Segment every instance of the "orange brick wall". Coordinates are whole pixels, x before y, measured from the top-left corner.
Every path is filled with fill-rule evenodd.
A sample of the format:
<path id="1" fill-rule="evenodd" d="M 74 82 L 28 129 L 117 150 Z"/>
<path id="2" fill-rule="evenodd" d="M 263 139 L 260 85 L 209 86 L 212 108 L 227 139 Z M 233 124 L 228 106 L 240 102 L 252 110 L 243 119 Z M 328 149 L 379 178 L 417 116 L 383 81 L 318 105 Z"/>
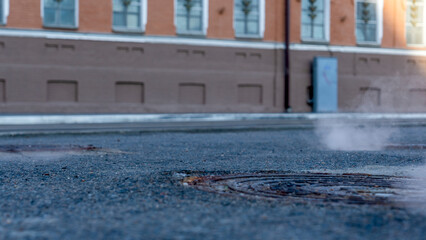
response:
<path id="1" fill-rule="evenodd" d="M 406 13 L 406 7 L 405 0 L 394 0 L 395 8 L 395 28 L 394 26 L 395 32 L 394 36 L 395 42 L 394 47 L 398 48 L 402 48 L 406 47 L 405 25 L 406 20 L 406 16 L 405 11 Z"/>
<path id="2" fill-rule="evenodd" d="M 355 25 L 355 0 L 330 0 L 330 45 L 356 46 Z M 112 32 L 112 0 L 79 0 L 79 28 L 75 31 L 86 32 L 101 32 L 105 33 Z M 407 48 L 405 36 L 405 22 L 406 0 L 384 0 L 384 19 L 382 47 L 393 48 Z M 235 39 L 233 24 L 233 0 L 209 0 L 209 24 L 207 38 L 226 39 Z M 162 35 L 175 36 L 174 15 L 174 0 L 148 0 L 148 18 L 145 35 Z M 40 14 L 40 0 L 10 0 L 10 12 L 6 28 L 42 29 L 42 20 Z M 264 41 L 284 41 L 284 0 L 265 0 L 265 26 Z M 291 0 L 291 43 L 300 43 L 301 0 Z"/>
<path id="3" fill-rule="evenodd" d="M 395 37 L 394 39 L 395 33 L 395 28 L 396 20 L 394 15 L 396 10 L 396 4 L 397 0 L 393 0 L 395 1 L 384 1 L 384 9 L 383 22 L 384 20 L 383 26 L 383 30 L 382 47 L 394 47 L 395 45 Z"/>
<path id="4" fill-rule="evenodd" d="M 394 0 L 392 1 L 385 1 L 384 3 L 383 36 L 382 43 L 382 47 L 391 48 L 395 47 L 398 48 L 403 48 L 406 46 L 405 31 L 405 23 L 406 19 L 405 10 L 406 12 L 405 0 Z"/>
<path id="5" fill-rule="evenodd" d="M 176 32 L 174 24 L 174 0 L 148 0 L 148 16 L 146 30 L 146 35 L 176 35 Z"/>
<path id="6" fill-rule="evenodd" d="M 112 0 L 79 0 L 79 31 L 86 32 L 111 32 L 112 20 Z"/>
<path id="7" fill-rule="evenodd" d="M 351 46 L 356 45 L 355 28 L 355 7 L 354 0 L 330 0 L 330 45 L 347 45 Z"/>
<path id="8" fill-rule="evenodd" d="M 284 9 L 284 1 L 276 0 L 268 0 L 270 1 L 265 1 L 265 25 L 264 40 L 267 41 L 283 41 L 284 37 L 283 33 Z"/>
<path id="9" fill-rule="evenodd" d="M 291 18 L 290 37 L 290 41 L 294 43 L 300 43 L 301 41 L 301 28 L 300 30 L 301 22 L 301 9 L 302 9 L 300 0 L 293 0 L 290 7 L 291 9 L 290 14 L 291 12 Z"/>
<path id="10" fill-rule="evenodd" d="M 42 23 L 40 3 L 41 0 L 10 0 L 10 7 L 8 20 L 7 27 L 14 28 L 20 28 L 39 29 L 42 27 Z"/>
<path id="11" fill-rule="evenodd" d="M 235 37 L 233 26 L 233 11 L 234 6 L 233 1 L 227 0 L 214 0 L 209 2 L 209 17 L 208 30 L 207 37 L 212 38 L 227 39 L 231 39 Z"/>

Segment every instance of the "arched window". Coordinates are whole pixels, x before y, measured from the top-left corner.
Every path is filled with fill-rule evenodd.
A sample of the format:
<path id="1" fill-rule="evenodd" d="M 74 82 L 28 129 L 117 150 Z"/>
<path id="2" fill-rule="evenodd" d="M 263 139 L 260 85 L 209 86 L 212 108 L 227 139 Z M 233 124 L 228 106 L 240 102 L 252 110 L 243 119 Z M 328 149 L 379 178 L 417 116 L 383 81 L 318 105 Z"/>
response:
<path id="1" fill-rule="evenodd" d="M 302 0 L 301 33 L 301 37 L 303 41 L 327 42 L 329 39 L 329 23 L 330 21 L 329 0 Z"/>
<path id="2" fill-rule="evenodd" d="M 9 0 L 0 0 L 0 25 L 5 25 L 7 23 L 7 19 L 9 11 Z"/>
<path id="3" fill-rule="evenodd" d="M 42 9 L 43 25 L 46 27 L 71 28 L 76 28 L 78 25 L 78 0 L 42 0 Z"/>
<path id="4" fill-rule="evenodd" d="M 264 29 L 264 0 L 234 0 L 234 25 L 235 35 L 238 37 L 262 37 Z"/>
<path id="5" fill-rule="evenodd" d="M 4 17 L 3 18 L 4 14 L 4 0 L 0 0 L 0 23 L 1 25 L 5 24 Z"/>
<path id="6" fill-rule="evenodd" d="M 113 30 L 118 31 L 143 31 L 145 27 L 146 19 L 146 0 L 113 0 Z"/>
<path id="7" fill-rule="evenodd" d="M 178 34 L 196 34 L 194 35 L 204 34 L 205 36 L 207 30 L 208 14 L 208 0 L 175 0 L 175 19 L 176 29 Z"/>
<path id="8" fill-rule="evenodd" d="M 380 44 L 382 35 L 382 22 L 383 0 L 356 0 L 356 35 L 357 43 L 363 44 L 364 43 L 376 44 Z"/>
<path id="9" fill-rule="evenodd" d="M 407 44 L 415 45 L 417 44 L 421 45 L 425 43 L 425 20 L 424 16 L 425 13 L 424 0 L 407 0 L 406 23 L 406 38 Z"/>

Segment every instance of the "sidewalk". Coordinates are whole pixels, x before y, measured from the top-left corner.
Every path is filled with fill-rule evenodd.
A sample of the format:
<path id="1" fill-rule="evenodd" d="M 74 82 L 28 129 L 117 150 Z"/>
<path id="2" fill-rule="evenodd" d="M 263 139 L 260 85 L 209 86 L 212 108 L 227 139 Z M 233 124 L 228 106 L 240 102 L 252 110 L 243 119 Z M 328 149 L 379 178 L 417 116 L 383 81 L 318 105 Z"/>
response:
<path id="1" fill-rule="evenodd" d="M 153 131 L 204 131 L 262 129 L 312 128 L 317 120 L 352 122 L 373 122 L 377 123 L 403 126 L 412 125 L 426 125 L 426 113 L 395 114 L 371 113 L 287 113 L 280 113 L 262 114 L 258 113 L 250 114 L 242 113 L 240 114 L 228 113 L 223 114 L 216 113 L 212 114 L 114 114 L 78 115 L 0 115 L 0 135 L 44 134 L 61 133 L 101 133 L 124 132 Z"/>

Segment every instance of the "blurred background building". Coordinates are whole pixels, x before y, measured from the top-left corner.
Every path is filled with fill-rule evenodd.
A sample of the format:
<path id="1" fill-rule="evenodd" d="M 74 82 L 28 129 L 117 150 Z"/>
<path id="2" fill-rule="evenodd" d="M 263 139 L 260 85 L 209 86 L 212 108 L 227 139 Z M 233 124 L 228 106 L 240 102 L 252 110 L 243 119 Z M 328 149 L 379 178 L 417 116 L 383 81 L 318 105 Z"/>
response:
<path id="1" fill-rule="evenodd" d="M 0 113 L 133 113 L 156 112 L 284 112 L 283 54 L 285 0 L 0 0 Z M 312 112 L 312 63 L 315 56 L 336 57 L 338 64 L 338 111 L 411 112 L 426 112 L 426 37 L 425 0 L 290 0 L 290 84 L 289 93 L 290 105 L 293 112 Z"/>

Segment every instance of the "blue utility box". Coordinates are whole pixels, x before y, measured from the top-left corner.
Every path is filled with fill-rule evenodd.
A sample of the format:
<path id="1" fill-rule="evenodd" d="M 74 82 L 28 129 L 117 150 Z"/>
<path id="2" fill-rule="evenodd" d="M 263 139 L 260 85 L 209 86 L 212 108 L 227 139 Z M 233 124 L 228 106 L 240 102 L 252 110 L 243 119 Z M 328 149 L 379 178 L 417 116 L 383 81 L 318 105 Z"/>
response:
<path id="1" fill-rule="evenodd" d="M 338 67 L 338 62 L 336 58 L 330 57 L 315 57 L 313 63 L 313 112 L 338 112 L 338 75 L 337 71 Z"/>

